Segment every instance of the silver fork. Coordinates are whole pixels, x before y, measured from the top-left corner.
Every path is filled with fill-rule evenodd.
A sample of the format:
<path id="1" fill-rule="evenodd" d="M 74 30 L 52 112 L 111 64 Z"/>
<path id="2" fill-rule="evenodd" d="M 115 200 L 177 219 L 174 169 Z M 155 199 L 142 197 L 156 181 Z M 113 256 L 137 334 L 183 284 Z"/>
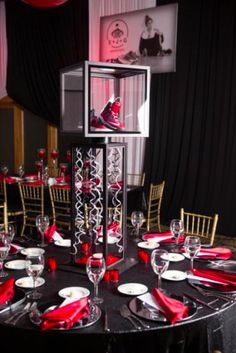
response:
<path id="1" fill-rule="evenodd" d="M 24 311 L 19 315 L 12 321 L 11 322 L 12 325 L 16 325 L 16 324 L 22 317 L 28 313 L 29 313 L 37 306 L 37 302 L 33 302 L 32 305 L 30 302 L 30 306 Z"/>
<path id="2" fill-rule="evenodd" d="M 188 283 L 201 294 L 204 296 L 213 297 L 215 297 L 223 300 L 227 302 L 231 302 L 231 303 L 235 301 L 236 301 L 236 299 L 220 293 L 219 294 L 213 293 L 205 289 L 199 287 L 192 283 Z"/>
<path id="3" fill-rule="evenodd" d="M 121 308 L 120 311 L 121 315 L 125 318 L 126 318 L 131 321 L 134 326 L 138 329 L 141 329 L 141 327 L 137 325 L 134 321 L 135 320 L 144 328 L 150 328 L 150 326 L 142 321 L 142 320 L 137 317 L 131 313 L 128 307 L 124 304 Z"/>

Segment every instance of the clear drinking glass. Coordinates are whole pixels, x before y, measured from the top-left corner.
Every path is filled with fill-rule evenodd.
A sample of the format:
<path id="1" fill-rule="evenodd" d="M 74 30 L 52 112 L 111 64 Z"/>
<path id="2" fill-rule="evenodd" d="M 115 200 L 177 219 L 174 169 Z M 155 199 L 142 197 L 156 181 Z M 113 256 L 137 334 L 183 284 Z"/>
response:
<path id="1" fill-rule="evenodd" d="M 25 172 L 24 171 L 24 167 L 25 166 L 22 165 L 18 166 L 18 167 L 16 171 L 20 178 L 22 178 Z"/>
<path id="2" fill-rule="evenodd" d="M 35 163 L 35 165 L 37 169 L 38 176 L 38 180 L 42 180 L 41 179 L 43 164 L 41 161 L 42 160 L 36 160 Z"/>
<path id="3" fill-rule="evenodd" d="M 103 254 L 98 253 L 94 254 L 88 258 L 86 266 L 86 270 L 88 275 L 89 280 L 94 283 L 94 297 L 91 301 L 95 304 L 99 304 L 103 302 L 103 298 L 98 297 L 98 284 L 101 280 L 103 277 L 106 270 L 106 265 L 105 260 L 102 255 Z"/>
<path id="4" fill-rule="evenodd" d="M 166 250 L 161 249 L 157 249 L 153 251 L 151 255 L 151 265 L 153 269 L 154 273 L 158 275 L 158 289 L 161 290 L 161 275 L 167 270 L 169 266 L 168 253 Z"/>
<path id="5" fill-rule="evenodd" d="M 26 258 L 26 271 L 28 276 L 32 278 L 33 282 L 33 292 L 30 293 L 26 296 L 31 299 L 36 300 L 41 298 L 42 294 L 37 291 L 36 288 L 36 282 L 37 278 L 41 275 L 44 269 L 45 262 L 44 260 L 44 256 L 42 255 L 35 255 L 37 256 L 28 255 Z"/>
<path id="6" fill-rule="evenodd" d="M 8 238 L 6 234 L 4 233 L 0 233 L 0 269 L 1 269 L 0 273 L 0 277 L 5 277 L 9 274 L 8 273 L 4 271 L 4 261 L 7 257 L 10 249 L 10 243 Z"/>
<path id="7" fill-rule="evenodd" d="M 131 215 L 131 222 L 135 230 L 135 235 L 136 235 L 134 239 L 135 242 L 139 242 L 139 233 L 140 229 L 142 226 L 145 220 L 145 219 L 144 215 L 142 211 L 133 211 Z"/>
<path id="8" fill-rule="evenodd" d="M 9 223 L 8 226 L 7 232 L 8 231 L 7 235 L 9 243 L 11 244 L 14 238 L 15 234 L 15 228 L 13 224 Z"/>
<path id="9" fill-rule="evenodd" d="M 40 148 L 38 149 L 37 150 L 37 155 L 40 160 L 41 160 L 41 161 L 43 165 L 43 161 L 46 157 L 46 149 L 44 148 Z"/>
<path id="10" fill-rule="evenodd" d="M 184 226 L 182 220 L 178 219 L 172 219 L 170 225 L 170 230 L 175 239 L 176 245 L 176 250 L 178 249 L 179 239 L 184 230 Z"/>
<path id="11" fill-rule="evenodd" d="M 193 265 L 194 257 L 197 255 L 201 248 L 201 242 L 199 237 L 197 236 L 187 236 L 184 243 L 184 246 L 186 254 L 188 254 L 190 258 L 190 269 L 193 270 Z"/>
<path id="12" fill-rule="evenodd" d="M 1 171 L 5 178 L 8 174 L 9 169 L 8 166 L 4 165 L 2 166 L 1 167 Z"/>
<path id="13" fill-rule="evenodd" d="M 45 231 L 48 227 L 50 223 L 49 221 L 49 217 L 47 215 L 41 216 L 43 215 L 38 215 L 36 218 L 36 226 L 41 235 L 41 243 L 37 244 L 37 246 L 42 247 L 46 247 L 47 245 L 44 240 L 44 233 Z"/>
<path id="14" fill-rule="evenodd" d="M 66 183 L 65 178 L 66 173 L 68 168 L 68 164 L 66 163 L 61 163 L 59 164 L 60 174 L 62 178 L 62 182 L 61 180 L 62 183 Z"/>

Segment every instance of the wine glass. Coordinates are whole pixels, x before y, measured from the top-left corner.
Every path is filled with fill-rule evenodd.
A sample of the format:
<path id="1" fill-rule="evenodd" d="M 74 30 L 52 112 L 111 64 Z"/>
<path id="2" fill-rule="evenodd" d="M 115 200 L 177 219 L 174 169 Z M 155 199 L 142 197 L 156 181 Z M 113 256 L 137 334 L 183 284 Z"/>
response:
<path id="1" fill-rule="evenodd" d="M 43 165 L 42 161 L 38 160 L 36 160 L 35 163 L 36 169 L 37 167 L 38 176 L 38 180 L 42 179 L 41 178 L 42 171 Z"/>
<path id="2" fill-rule="evenodd" d="M 2 166 L 1 167 L 1 171 L 5 178 L 7 175 L 9 170 L 8 166 L 4 165 Z"/>
<path id="3" fill-rule="evenodd" d="M 173 219 L 172 221 L 171 219 L 170 228 L 171 234 L 174 236 L 176 244 L 176 246 L 175 250 L 177 251 L 178 249 L 179 239 L 181 234 L 183 233 L 184 229 L 183 221 L 179 219 Z"/>
<path id="4" fill-rule="evenodd" d="M 201 242 L 199 237 L 197 236 L 187 236 L 185 240 L 184 245 L 185 252 L 189 255 L 190 259 L 190 266 L 191 272 L 193 269 L 193 264 L 194 258 L 200 250 L 201 248 Z"/>
<path id="5" fill-rule="evenodd" d="M 169 263 L 168 251 L 161 249 L 157 249 L 153 251 L 151 255 L 151 265 L 153 269 L 154 273 L 158 275 L 158 289 L 161 290 L 161 275 L 168 269 Z"/>
<path id="6" fill-rule="evenodd" d="M 24 171 L 24 166 L 23 165 L 19 165 L 16 171 L 20 178 L 22 178 L 25 172 Z"/>
<path id="7" fill-rule="evenodd" d="M 57 149 L 53 149 L 51 152 L 51 156 L 53 163 L 53 164 L 55 168 L 56 160 L 59 156 L 59 150 Z"/>
<path id="8" fill-rule="evenodd" d="M 62 181 L 60 182 L 65 183 L 65 175 L 68 168 L 68 164 L 66 163 L 60 163 L 59 167 L 60 169 L 60 174 L 62 178 Z"/>
<path id="9" fill-rule="evenodd" d="M 135 230 L 135 232 L 136 236 L 134 240 L 135 242 L 139 242 L 139 233 L 140 229 L 143 224 L 145 220 L 145 219 L 144 215 L 142 211 L 133 211 L 131 215 L 131 222 Z"/>
<path id="10" fill-rule="evenodd" d="M 0 233 L 0 265 L 1 269 L 0 273 L 0 277 L 5 277 L 9 274 L 3 270 L 4 266 L 3 268 L 4 261 L 7 257 L 10 249 L 10 243 L 8 238 L 6 234 L 4 233 Z"/>
<path id="11" fill-rule="evenodd" d="M 37 150 L 37 155 L 39 159 L 40 159 L 42 164 L 43 164 L 43 161 L 46 157 L 46 149 L 44 148 L 40 148 L 38 149 Z"/>
<path id="12" fill-rule="evenodd" d="M 47 228 L 48 228 L 49 224 L 49 217 L 46 215 L 38 215 L 36 218 L 36 226 L 41 235 L 41 243 L 37 244 L 37 246 L 42 247 L 46 247 L 47 245 L 44 240 L 44 233 Z"/>
<path id="13" fill-rule="evenodd" d="M 95 304 L 99 304 L 103 302 L 103 298 L 98 297 L 98 284 L 103 277 L 106 269 L 105 259 L 104 259 L 102 254 L 98 253 L 94 254 L 88 258 L 86 266 L 86 271 L 88 275 L 89 280 L 94 283 L 94 297 L 91 301 Z"/>
<path id="14" fill-rule="evenodd" d="M 14 238 L 15 234 L 15 228 L 13 224 L 11 223 L 9 223 L 7 229 L 7 234 L 6 234 L 8 238 L 9 243 L 11 244 Z"/>
<path id="15" fill-rule="evenodd" d="M 36 281 L 37 279 L 41 274 L 43 272 L 45 263 L 43 255 L 28 255 L 26 258 L 26 264 L 25 262 L 26 267 L 26 271 L 28 276 L 32 278 L 33 282 L 33 291 L 26 296 L 31 299 L 36 300 L 41 298 L 42 294 L 37 291 L 36 288 Z"/>

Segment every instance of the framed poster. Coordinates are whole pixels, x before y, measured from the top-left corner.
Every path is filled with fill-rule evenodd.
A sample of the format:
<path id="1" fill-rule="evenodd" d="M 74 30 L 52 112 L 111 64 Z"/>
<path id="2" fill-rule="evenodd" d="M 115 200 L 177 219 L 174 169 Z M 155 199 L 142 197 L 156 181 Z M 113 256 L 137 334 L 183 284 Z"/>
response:
<path id="1" fill-rule="evenodd" d="M 123 64 L 130 64 L 150 66 L 153 73 L 172 72 L 176 70 L 176 56 L 177 34 L 177 24 L 178 4 L 175 3 L 156 7 L 109 16 L 101 17 L 100 24 L 100 61 Z"/>

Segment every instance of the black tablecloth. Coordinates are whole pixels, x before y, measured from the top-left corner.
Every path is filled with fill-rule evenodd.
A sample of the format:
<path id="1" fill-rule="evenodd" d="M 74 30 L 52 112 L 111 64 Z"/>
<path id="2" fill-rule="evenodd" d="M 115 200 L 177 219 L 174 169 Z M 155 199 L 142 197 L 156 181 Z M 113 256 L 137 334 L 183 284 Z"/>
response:
<path id="1" fill-rule="evenodd" d="M 2 323 L 10 314 L 0 314 L 0 343 L 1 349 L 7 349 L 12 352 L 43 352 L 50 349 L 54 351 L 78 352 L 115 353 L 193 353 L 208 353 L 218 350 L 225 353 L 236 353 L 236 343 L 234 339 L 234 334 L 236 327 L 236 305 L 234 304 L 215 313 L 206 307 L 199 309 L 196 315 L 191 319 L 181 323 L 177 323 L 173 326 L 166 324 L 161 324 L 150 322 L 151 328 L 140 331 L 135 331 L 129 322 L 120 316 L 119 311 L 121 305 L 130 301 L 131 297 L 119 294 L 115 284 L 100 282 L 99 287 L 100 295 L 104 297 L 104 302 L 101 306 L 102 310 L 106 307 L 111 333 L 104 333 L 104 314 L 97 323 L 90 327 L 82 329 L 66 331 L 50 331 L 42 332 L 30 322 L 28 317 L 24 316 L 15 327 Z M 44 295 L 38 304 L 52 304 L 58 301 L 58 291 L 62 288 L 70 286 L 85 286 L 93 293 L 93 286 L 85 274 L 79 274 L 74 267 L 72 272 L 66 272 L 58 269 L 54 272 L 44 271 L 43 276 L 47 282 L 39 289 Z M 119 283 L 136 282 L 145 284 L 150 289 L 157 285 L 157 278 L 149 265 L 140 263 L 121 274 Z M 190 287 L 186 281 L 176 282 L 163 281 L 163 286 L 168 292 L 180 295 L 185 291 L 197 295 L 195 291 Z M 52 255 L 56 256 L 58 263 L 66 263 L 70 260 L 69 249 L 49 245 L 46 249 L 46 258 Z M 178 263 L 171 263 L 169 269 L 186 270 L 189 266 L 189 261 L 185 260 Z M 135 256 L 138 247 L 132 243 L 129 247 L 128 256 Z M 25 271 L 9 271 L 16 279 L 25 276 Z M 200 262 L 195 266 L 204 266 Z M 209 297 L 203 300 L 210 301 Z"/>

